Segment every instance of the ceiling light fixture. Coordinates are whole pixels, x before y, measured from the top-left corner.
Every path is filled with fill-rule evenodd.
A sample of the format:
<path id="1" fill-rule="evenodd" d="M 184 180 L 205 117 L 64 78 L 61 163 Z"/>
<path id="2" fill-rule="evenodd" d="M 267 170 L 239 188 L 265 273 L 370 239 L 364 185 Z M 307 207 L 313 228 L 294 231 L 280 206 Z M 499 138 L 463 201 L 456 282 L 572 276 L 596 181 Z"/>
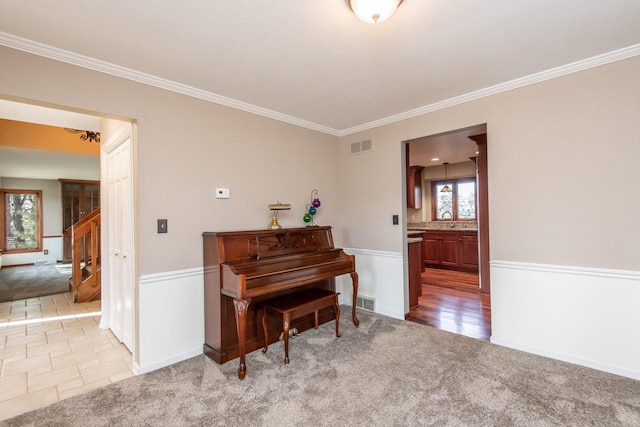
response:
<path id="1" fill-rule="evenodd" d="M 445 184 L 445 186 L 439 191 L 442 192 L 448 193 L 452 191 L 450 187 L 449 186 Z M 447 170 L 448 162 L 444 162 L 443 164 L 445 169 L 445 180 L 447 180 Z"/>
<path id="2" fill-rule="evenodd" d="M 359 19 L 364 22 L 374 24 L 382 22 L 389 18 L 395 11 L 402 2 L 404 0 L 346 0 L 350 8 Z"/>

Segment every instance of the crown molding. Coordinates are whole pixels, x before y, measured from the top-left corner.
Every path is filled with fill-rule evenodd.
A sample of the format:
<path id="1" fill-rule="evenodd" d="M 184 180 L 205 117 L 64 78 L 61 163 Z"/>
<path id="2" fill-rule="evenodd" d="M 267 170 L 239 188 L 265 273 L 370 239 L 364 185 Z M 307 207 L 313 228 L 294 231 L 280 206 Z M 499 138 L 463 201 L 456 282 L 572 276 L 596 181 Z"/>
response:
<path id="1" fill-rule="evenodd" d="M 640 55 L 640 44 L 634 45 L 551 69 L 482 89 L 381 119 L 345 129 L 339 130 L 227 97 L 203 90 L 92 58 L 12 35 L 4 32 L 0 32 L 0 45 L 85 68 L 119 77 L 233 108 L 334 136 L 341 137 L 408 119 L 475 100 L 588 69 L 613 62 Z"/>
<path id="2" fill-rule="evenodd" d="M 640 55 L 640 43 L 631 46 L 596 56 L 551 69 L 527 76 L 502 83 L 452 98 L 395 115 L 346 129 L 341 130 L 338 136 L 342 137 L 348 135 L 408 119 L 432 112 L 515 89 L 551 79 L 574 73 L 628 58 Z"/>
<path id="3" fill-rule="evenodd" d="M 237 100 L 162 78 L 68 51 L 5 33 L 0 31 L 0 45 L 77 66 L 167 90 L 247 112 L 335 136 L 339 136 L 339 131 L 335 129 L 312 122 Z"/>

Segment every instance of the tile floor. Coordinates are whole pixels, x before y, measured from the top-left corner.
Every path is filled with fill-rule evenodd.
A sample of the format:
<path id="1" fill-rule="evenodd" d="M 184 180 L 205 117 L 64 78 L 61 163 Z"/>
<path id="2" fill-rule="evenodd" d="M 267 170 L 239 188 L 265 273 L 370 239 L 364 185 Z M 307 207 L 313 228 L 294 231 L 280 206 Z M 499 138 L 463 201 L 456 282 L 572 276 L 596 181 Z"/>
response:
<path id="1" fill-rule="evenodd" d="M 10 302 L 0 303 L 0 421 L 19 414 L 46 406 L 61 400 L 132 376 L 132 356 L 126 347 L 118 341 L 110 330 L 103 330 L 98 327 L 100 319 L 100 301 L 73 305 L 71 293 L 59 294 Z"/>

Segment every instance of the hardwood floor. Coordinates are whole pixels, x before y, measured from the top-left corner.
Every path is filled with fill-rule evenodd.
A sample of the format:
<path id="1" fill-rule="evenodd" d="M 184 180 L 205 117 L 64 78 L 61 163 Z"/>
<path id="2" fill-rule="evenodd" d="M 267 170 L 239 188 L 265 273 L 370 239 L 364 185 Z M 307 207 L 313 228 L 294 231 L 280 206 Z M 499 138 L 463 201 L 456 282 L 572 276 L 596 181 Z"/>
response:
<path id="1" fill-rule="evenodd" d="M 422 274 L 422 295 L 419 299 L 419 306 L 411 310 L 407 320 L 431 326 L 436 328 L 482 340 L 489 341 L 491 330 L 490 297 L 479 292 L 478 274 L 427 268 Z"/>

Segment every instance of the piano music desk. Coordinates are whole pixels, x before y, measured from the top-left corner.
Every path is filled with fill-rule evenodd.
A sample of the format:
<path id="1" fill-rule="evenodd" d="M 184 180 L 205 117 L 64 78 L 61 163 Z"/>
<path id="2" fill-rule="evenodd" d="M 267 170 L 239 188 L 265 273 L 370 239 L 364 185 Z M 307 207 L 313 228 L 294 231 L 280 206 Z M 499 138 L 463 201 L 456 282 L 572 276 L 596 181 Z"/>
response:
<path id="1" fill-rule="evenodd" d="M 289 364 L 289 353 L 288 346 L 290 323 L 293 320 L 314 313 L 315 317 L 314 327 L 318 330 L 318 310 L 331 306 L 335 307 L 336 337 L 340 337 L 339 328 L 340 307 L 338 300 L 339 293 L 317 288 L 312 288 L 303 291 L 265 301 L 260 305 L 264 311 L 262 319 L 263 331 L 265 338 L 263 353 L 268 350 L 268 335 L 266 319 L 268 314 L 282 317 L 283 327 L 283 336 L 285 351 L 285 356 L 284 363 Z"/>

